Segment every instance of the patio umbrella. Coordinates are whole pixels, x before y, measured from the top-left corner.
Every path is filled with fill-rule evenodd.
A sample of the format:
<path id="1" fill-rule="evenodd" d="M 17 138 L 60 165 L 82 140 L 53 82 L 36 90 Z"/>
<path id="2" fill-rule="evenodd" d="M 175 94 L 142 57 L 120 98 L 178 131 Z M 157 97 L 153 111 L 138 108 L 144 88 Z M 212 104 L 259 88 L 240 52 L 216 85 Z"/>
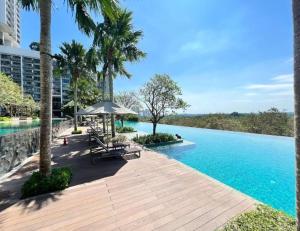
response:
<path id="1" fill-rule="evenodd" d="M 84 109 L 80 109 L 77 113 L 77 115 L 102 115 L 103 117 L 103 129 L 104 131 L 107 129 L 108 132 L 108 124 L 106 123 L 107 124 L 107 128 L 106 128 L 105 127 L 105 115 L 110 114 L 118 115 L 133 114 L 138 114 L 132 110 L 113 102 L 107 101 L 103 101 L 95 104 Z"/>
<path id="2" fill-rule="evenodd" d="M 77 115 L 101 115 L 112 114 L 117 115 L 134 114 L 138 114 L 132 110 L 113 102 L 107 101 L 102 101 L 104 102 L 99 102 L 95 104 L 84 109 L 80 109 L 77 113 Z"/>

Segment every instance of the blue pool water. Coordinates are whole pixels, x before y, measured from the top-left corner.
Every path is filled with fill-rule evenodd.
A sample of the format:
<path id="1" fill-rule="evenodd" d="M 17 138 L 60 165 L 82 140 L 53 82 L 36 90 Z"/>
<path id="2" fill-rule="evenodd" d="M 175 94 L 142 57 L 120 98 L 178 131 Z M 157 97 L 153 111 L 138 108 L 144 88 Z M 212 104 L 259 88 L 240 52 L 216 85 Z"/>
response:
<path id="1" fill-rule="evenodd" d="M 273 207 L 284 211 L 291 215 L 295 216 L 295 161 L 294 138 L 234 132 L 205 129 L 166 125 L 158 125 L 158 131 L 174 134 L 179 134 L 186 140 L 193 142 L 195 144 L 183 146 L 176 145 L 161 147 L 157 149 L 160 152 L 208 175 L 248 195 Z M 133 123 L 127 122 L 127 125 L 134 127 L 138 130 L 151 133 L 152 129 L 152 124 L 148 123 Z"/>
<path id="2" fill-rule="evenodd" d="M 32 121 L 27 121 L 29 122 L 24 121 L 18 122 L 20 123 L 1 122 L 0 125 L 0 136 L 2 135 L 6 135 L 11 133 L 15 133 L 23 130 L 28 129 L 34 128 L 40 126 L 40 121 L 38 120 L 34 120 Z M 53 120 L 53 124 L 59 123 L 62 120 Z"/>

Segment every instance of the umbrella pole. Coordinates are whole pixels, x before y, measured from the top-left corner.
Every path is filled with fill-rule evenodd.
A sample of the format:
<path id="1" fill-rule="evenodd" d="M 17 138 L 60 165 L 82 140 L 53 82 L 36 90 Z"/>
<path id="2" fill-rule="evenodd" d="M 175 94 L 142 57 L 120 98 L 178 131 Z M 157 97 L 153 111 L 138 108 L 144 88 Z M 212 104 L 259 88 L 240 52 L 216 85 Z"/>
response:
<path id="1" fill-rule="evenodd" d="M 106 131 L 105 123 L 106 121 L 105 122 L 106 118 L 105 114 L 103 114 L 102 117 L 103 129 L 103 133 L 107 132 Z"/>
<path id="2" fill-rule="evenodd" d="M 108 121 L 106 119 L 107 132 L 108 133 L 109 132 L 108 127 Z M 106 116 L 106 118 L 107 118 L 107 117 Z"/>

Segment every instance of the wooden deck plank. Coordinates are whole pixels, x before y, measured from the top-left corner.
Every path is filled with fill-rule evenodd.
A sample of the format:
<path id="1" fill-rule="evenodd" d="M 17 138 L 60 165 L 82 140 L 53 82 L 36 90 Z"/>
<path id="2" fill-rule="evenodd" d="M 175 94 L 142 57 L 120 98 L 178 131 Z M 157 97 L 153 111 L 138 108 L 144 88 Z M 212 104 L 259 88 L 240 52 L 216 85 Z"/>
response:
<path id="1" fill-rule="evenodd" d="M 138 230 L 213 230 L 225 224 L 228 220 L 244 211 L 252 208 L 257 201 L 213 179 L 161 154 L 149 151 L 143 151 L 141 158 L 126 161 L 120 160 L 102 161 L 94 165 L 90 165 L 84 136 L 69 136 L 69 147 L 56 145 L 54 152 L 54 164 L 61 165 L 69 165 L 73 169 L 74 177 L 71 187 L 61 192 L 45 195 L 14 203 L 9 207 L 0 212 L 0 230 L 117 230 L 121 231 Z M 9 180 L 0 185 L 10 189 L 19 190 L 20 183 L 12 185 L 15 178 L 11 177 L 11 186 Z M 65 154 L 69 152 L 76 153 L 70 158 Z"/>

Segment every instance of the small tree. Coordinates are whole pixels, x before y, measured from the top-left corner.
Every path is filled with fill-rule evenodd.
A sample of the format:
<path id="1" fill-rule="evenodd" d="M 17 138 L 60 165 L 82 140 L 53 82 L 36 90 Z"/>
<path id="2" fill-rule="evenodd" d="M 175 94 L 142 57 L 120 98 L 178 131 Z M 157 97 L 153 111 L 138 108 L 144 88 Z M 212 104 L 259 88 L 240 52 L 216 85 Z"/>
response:
<path id="1" fill-rule="evenodd" d="M 38 42 L 32 42 L 29 46 L 29 47 L 31 50 L 40 51 L 40 43 Z"/>
<path id="2" fill-rule="evenodd" d="M 123 106 L 136 112 L 139 112 L 142 108 L 142 106 L 135 92 L 131 91 L 121 91 L 123 92 L 119 92 L 114 98 L 117 103 Z M 124 116 L 122 115 L 120 116 L 122 127 L 124 126 Z"/>
<path id="3" fill-rule="evenodd" d="M 150 112 L 152 117 L 151 121 L 153 124 L 153 135 L 157 134 L 156 133 L 156 127 L 160 120 L 170 113 L 174 113 L 177 110 L 181 109 L 185 110 L 188 106 L 188 104 L 180 98 L 178 96 L 182 95 L 181 89 L 176 82 L 171 79 L 168 75 L 160 75 L 156 74 L 149 82 L 145 84 L 143 88 L 139 91 L 143 101 Z"/>
<path id="4" fill-rule="evenodd" d="M 13 81 L 11 77 L 7 76 L 4 74 L 0 73 L 0 107 L 4 108 L 7 112 L 9 112 L 11 116 L 24 115 L 32 115 L 32 113 L 38 109 L 38 105 L 34 101 L 31 95 L 23 95 L 22 92 L 21 88 L 18 84 Z"/>

